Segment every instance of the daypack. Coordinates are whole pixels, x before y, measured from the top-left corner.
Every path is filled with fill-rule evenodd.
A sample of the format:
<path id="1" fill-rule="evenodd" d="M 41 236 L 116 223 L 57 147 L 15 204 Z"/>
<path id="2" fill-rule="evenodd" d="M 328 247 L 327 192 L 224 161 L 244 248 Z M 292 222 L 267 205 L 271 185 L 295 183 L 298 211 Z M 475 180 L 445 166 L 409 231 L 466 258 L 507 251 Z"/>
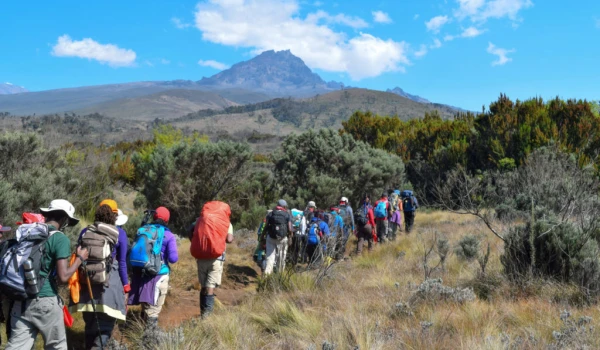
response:
<path id="1" fill-rule="evenodd" d="M 292 225 L 294 229 L 295 232 L 298 232 L 300 230 L 303 217 L 304 217 L 304 212 L 301 211 L 296 209 L 292 209 L 291 211 L 293 220 Z M 299 232 L 299 234 L 304 234 L 304 232 Z"/>
<path id="2" fill-rule="evenodd" d="M 149 224 L 143 226 L 138 229 L 133 245 L 131 248 L 129 256 L 129 263 L 132 268 L 147 276 L 155 276 L 159 274 L 165 274 L 169 269 L 162 263 L 161 250 L 165 232 L 165 227 L 158 224 Z"/>
<path id="3" fill-rule="evenodd" d="M 399 210 L 399 205 L 400 201 L 398 193 L 394 192 L 390 195 L 390 204 L 393 211 L 395 211 Z"/>
<path id="4" fill-rule="evenodd" d="M 416 207 L 415 198 L 412 190 L 403 190 L 401 194 L 401 196 L 403 199 L 403 211 L 415 211 L 417 206 Z"/>
<path id="5" fill-rule="evenodd" d="M 366 208 L 360 208 L 360 209 L 356 211 L 354 216 L 355 222 L 359 227 L 363 227 L 367 225 L 368 223 L 368 219 L 366 211 L 369 210 Z"/>
<path id="6" fill-rule="evenodd" d="M 330 229 L 334 229 L 333 228 L 335 221 L 335 216 L 332 214 L 328 212 L 324 212 L 323 215 L 323 221 L 327 224 Z"/>
<path id="7" fill-rule="evenodd" d="M 288 212 L 281 210 L 274 210 L 268 217 L 267 223 L 268 227 L 268 233 L 271 238 L 276 239 L 281 239 L 287 237 L 288 231 Z"/>
<path id="8" fill-rule="evenodd" d="M 376 218 L 386 218 L 388 215 L 387 207 L 388 201 L 386 200 L 380 200 L 377 204 L 374 211 L 374 214 Z"/>
<path id="9" fill-rule="evenodd" d="M 89 225 L 81 237 L 79 241 L 82 247 L 88 248 L 89 256 L 86 264 L 86 268 L 88 272 L 91 283 L 98 284 L 104 284 L 108 285 L 109 277 L 113 262 L 112 255 L 114 248 L 118 241 L 119 231 L 116 226 L 98 222 L 91 225 Z M 81 270 L 83 275 L 83 268 Z"/>
<path id="10" fill-rule="evenodd" d="M 47 225 L 39 223 L 21 225 L 17 230 L 18 239 L 12 239 L 2 242 L 0 256 L 0 289 L 5 296 L 12 300 L 23 300 L 36 298 L 47 278 L 41 274 L 42 260 L 45 254 L 46 243 L 48 239 L 54 232 L 50 232 Z M 47 276 L 50 271 L 45 271 Z"/>
<path id="11" fill-rule="evenodd" d="M 226 249 L 226 239 L 230 225 L 230 219 L 231 211 L 230 206 L 226 203 L 218 201 L 206 202 L 202 209 L 201 214 L 196 223 L 190 248 L 190 252 L 193 257 L 197 259 L 201 259 L 205 260 L 216 259 L 222 256 Z"/>
<path id="12" fill-rule="evenodd" d="M 322 236 L 318 222 L 313 222 L 310 227 L 308 232 L 307 239 L 307 245 L 316 245 L 320 242 L 321 234 Z"/>
<path id="13" fill-rule="evenodd" d="M 352 218 L 350 215 L 350 213 L 347 206 L 343 205 L 345 206 L 340 206 L 339 215 L 342 219 L 344 223 L 344 227 L 346 228 L 347 227 L 351 228 L 352 226 Z"/>

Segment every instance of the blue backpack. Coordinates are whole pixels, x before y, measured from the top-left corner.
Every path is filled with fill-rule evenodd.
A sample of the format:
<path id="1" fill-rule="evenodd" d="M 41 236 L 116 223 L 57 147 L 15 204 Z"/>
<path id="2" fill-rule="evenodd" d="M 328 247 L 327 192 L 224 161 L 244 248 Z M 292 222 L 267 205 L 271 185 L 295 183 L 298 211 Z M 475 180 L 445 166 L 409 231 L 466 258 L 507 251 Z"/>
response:
<path id="1" fill-rule="evenodd" d="M 320 230 L 318 222 L 314 222 L 313 224 L 312 222 L 307 236 L 307 245 L 316 245 L 319 243 L 320 239 Z"/>
<path id="2" fill-rule="evenodd" d="M 415 199 L 413 191 L 409 190 L 406 190 L 402 191 L 401 196 L 403 200 L 403 210 L 408 212 L 415 211 L 418 205 L 415 201 Z"/>
<path id="3" fill-rule="evenodd" d="M 375 208 L 374 213 L 376 218 L 385 218 L 388 216 L 387 209 L 387 200 L 385 201 L 381 200 L 381 202 L 380 200 Z"/>
<path id="4" fill-rule="evenodd" d="M 148 224 L 150 225 L 145 225 L 138 229 L 135 240 L 131 249 L 129 256 L 129 262 L 131 267 L 140 271 L 147 276 L 154 276 L 168 273 L 168 266 L 162 262 L 161 250 L 165 232 L 164 226 L 155 224 Z"/>

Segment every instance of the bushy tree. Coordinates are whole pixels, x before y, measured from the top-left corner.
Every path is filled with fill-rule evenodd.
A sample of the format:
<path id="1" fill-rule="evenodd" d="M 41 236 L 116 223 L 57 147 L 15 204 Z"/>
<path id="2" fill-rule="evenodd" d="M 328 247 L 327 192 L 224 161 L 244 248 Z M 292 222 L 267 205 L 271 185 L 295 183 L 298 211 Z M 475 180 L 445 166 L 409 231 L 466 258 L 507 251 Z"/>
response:
<path id="1" fill-rule="evenodd" d="M 199 140 L 194 140 L 190 142 L 181 142 L 171 146 L 163 144 L 159 144 L 148 153 L 136 153 L 132 159 L 142 185 L 141 191 L 145 196 L 150 207 L 165 206 L 171 210 L 171 223 L 173 227 L 181 232 L 197 217 L 203 204 L 207 201 L 219 199 L 230 203 L 238 186 L 248 178 L 248 170 L 252 157 L 252 153 L 248 145 L 230 142 L 222 142 L 212 143 Z"/>
<path id="2" fill-rule="evenodd" d="M 291 135 L 282 143 L 281 150 L 272 155 L 275 166 L 275 182 L 284 197 L 290 200 L 292 205 L 303 208 L 309 200 L 315 200 L 319 206 L 324 208 L 337 203 L 342 195 L 348 197 L 352 203 L 358 203 L 364 193 L 369 193 L 375 196 L 392 187 L 401 186 L 405 183 L 404 166 L 401 158 L 381 150 L 375 149 L 362 142 L 354 140 L 352 136 L 347 134 L 341 135 L 333 130 L 323 129 L 319 131 L 311 130 L 300 135 Z"/>
<path id="3" fill-rule="evenodd" d="M 71 201 L 80 215 L 87 212 L 92 202 L 97 203 L 97 199 L 106 194 L 106 189 L 108 178 L 102 175 L 102 171 L 95 172 L 97 164 L 84 164 L 87 156 L 79 151 L 64 149 L 50 149 L 46 148 L 40 137 L 33 134 L 13 133 L 0 135 L 0 202 L 0 218 L 3 224 L 10 224 L 19 219 L 22 212 L 27 211 L 37 212 L 39 208 L 47 206 L 51 200 L 61 198 Z M 77 156 L 71 152 L 80 152 Z"/>

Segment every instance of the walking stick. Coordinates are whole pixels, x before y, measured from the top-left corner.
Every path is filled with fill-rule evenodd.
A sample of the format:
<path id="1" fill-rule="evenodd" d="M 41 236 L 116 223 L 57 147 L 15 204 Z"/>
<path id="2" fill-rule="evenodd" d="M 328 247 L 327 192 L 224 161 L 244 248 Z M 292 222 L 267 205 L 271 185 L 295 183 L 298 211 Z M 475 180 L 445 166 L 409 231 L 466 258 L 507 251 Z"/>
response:
<path id="1" fill-rule="evenodd" d="M 86 282 L 92 306 L 93 312 L 94 313 L 97 325 L 99 338 L 100 340 L 100 346 L 101 350 L 105 349 L 104 348 L 101 329 L 100 324 L 96 310 L 96 303 L 93 294 L 89 275 L 86 264 L 84 261 L 83 266 L 84 271 L 86 278 Z"/>

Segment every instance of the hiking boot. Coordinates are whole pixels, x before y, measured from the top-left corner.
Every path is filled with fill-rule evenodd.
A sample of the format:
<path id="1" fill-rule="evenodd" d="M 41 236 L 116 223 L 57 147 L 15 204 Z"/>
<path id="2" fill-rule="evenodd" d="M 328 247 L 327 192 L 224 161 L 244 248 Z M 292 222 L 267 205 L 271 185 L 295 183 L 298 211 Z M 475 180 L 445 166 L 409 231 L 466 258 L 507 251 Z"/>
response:
<path id="1" fill-rule="evenodd" d="M 214 307 L 214 301 L 215 295 L 201 295 L 200 299 L 201 315 L 201 319 L 205 319 L 212 314 Z"/>

